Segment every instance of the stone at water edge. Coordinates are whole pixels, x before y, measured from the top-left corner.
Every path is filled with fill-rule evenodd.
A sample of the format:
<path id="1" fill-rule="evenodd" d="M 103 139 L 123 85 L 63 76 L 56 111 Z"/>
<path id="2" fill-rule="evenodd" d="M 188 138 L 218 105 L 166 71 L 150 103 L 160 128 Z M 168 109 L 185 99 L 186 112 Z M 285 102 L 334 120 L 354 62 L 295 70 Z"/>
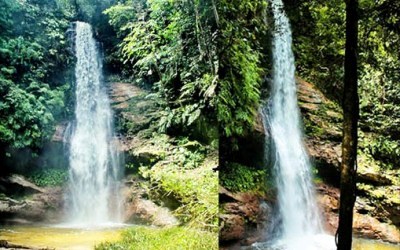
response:
<path id="1" fill-rule="evenodd" d="M 400 230 L 393 225 L 381 222 L 377 219 L 367 214 L 360 214 L 359 210 L 371 209 L 363 201 L 362 203 L 358 197 L 356 203 L 353 221 L 353 230 L 354 234 L 364 238 L 377 239 L 392 243 L 400 243 Z M 325 218 L 325 228 L 327 232 L 333 235 L 335 234 L 338 224 L 339 198 L 339 189 L 325 184 L 320 184 L 317 186 L 318 196 L 318 201 Z"/>
<path id="2" fill-rule="evenodd" d="M 220 185 L 219 190 L 220 200 L 222 208 L 225 212 L 219 216 L 220 222 L 220 242 L 239 241 L 244 245 L 249 245 L 264 238 L 263 233 L 269 214 L 270 216 L 269 206 L 265 206 L 261 201 L 264 197 L 260 197 L 253 193 L 248 192 L 236 193 L 231 192 Z"/>

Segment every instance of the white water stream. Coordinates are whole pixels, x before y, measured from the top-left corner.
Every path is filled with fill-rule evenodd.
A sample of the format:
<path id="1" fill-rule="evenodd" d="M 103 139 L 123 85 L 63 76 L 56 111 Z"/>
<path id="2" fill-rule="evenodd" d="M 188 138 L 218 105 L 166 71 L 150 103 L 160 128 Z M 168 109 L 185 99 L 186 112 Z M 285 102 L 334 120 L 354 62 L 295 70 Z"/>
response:
<path id="1" fill-rule="evenodd" d="M 273 72 L 271 92 L 269 107 L 263 107 L 265 129 L 269 127 L 274 147 L 273 151 L 275 163 L 274 168 L 276 179 L 280 222 L 279 224 L 278 235 L 268 249 L 306 250 L 329 249 L 324 247 L 330 240 L 333 245 L 333 238 L 323 234 L 320 215 L 316 202 L 312 181 L 311 164 L 303 142 L 302 124 L 297 99 L 294 58 L 292 50 L 292 38 L 289 20 L 285 14 L 281 0 L 271 0 L 271 6 L 275 23 L 275 29 L 273 33 Z"/>
<path id="2" fill-rule="evenodd" d="M 112 143 L 113 134 L 112 113 L 108 96 L 102 80 L 102 66 L 90 24 L 76 21 L 75 55 L 77 59 L 75 71 L 76 83 L 76 96 L 75 119 L 71 129 L 69 148 L 70 155 L 69 192 L 67 196 L 68 224 L 79 227 L 90 227 L 103 226 L 113 223 L 120 222 L 120 210 L 121 205 L 119 191 L 119 182 L 118 182 L 120 167 L 118 154 Z"/>

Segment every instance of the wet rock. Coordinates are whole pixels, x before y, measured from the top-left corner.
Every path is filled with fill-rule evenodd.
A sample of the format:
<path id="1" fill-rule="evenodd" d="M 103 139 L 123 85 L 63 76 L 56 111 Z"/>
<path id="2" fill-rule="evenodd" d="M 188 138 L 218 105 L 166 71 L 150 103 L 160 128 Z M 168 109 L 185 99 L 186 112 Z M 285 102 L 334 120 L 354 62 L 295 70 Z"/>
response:
<path id="1" fill-rule="evenodd" d="M 239 240 L 243 239 L 245 235 L 245 221 L 244 217 L 241 216 L 236 214 L 224 214 L 219 216 L 221 225 L 220 228 L 220 241 L 224 241 Z"/>
<path id="2" fill-rule="evenodd" d="M 63 203 L 64 201 L 62 188 L 59 187 L 43 188 L 38 187 L 23 177 L 18 175 L 13 175 L 9 177 L 5 177 L 0 180 L 0 187 L 7 188 L 7 193 L 0 196 L 0 213 L 3 223 L 7 217 L 7 221 L 29 223 L 38 221 L 47 222 L 55 222 L 59 220 L 61 216 Z M 13 190 L 9 188 L 13 186 Z"/>
<path id="3" fill-rule="evenodd" d="M 125 109 L 129 107 L 129 100 L 130 100 L 143 94 L 144 92 L 143 90 L 136 86 L 130 83 L 116 82 L 115 82 L 111 84 L 111 98 L 112 104 L 114 109 Z"/>
<path id="4" fill-rule="evenodd" d="M 148 127 L 150 124 L 154 116 L 153 112 L 155 112 L 155 103 L 153 99 L 147 97 L 149 93 L 145 90 L 138 87 L 131 83 L 115 82 L 111 84 L 111 98 L 112 106 L 113 110 L 117 112 L 119 118 L 118 120 L 119 126 L 130 133 L 136 133 Z"/>
<path id="5" fill-rule="evenodd" d="M 157 226 L 174 226 L 179 224 L 179 221 L 174 217 L 169 209 L 164 207 L 161 207 L 154 203 L 153 201 L 141 198 L 137 198 L 130 202 L 126 208 L 125 221 L 129 223 L 139 223 Z"/>
<path id="6" fill-rule="evenodd" d="M 36 193 L 43 193 L 44 189 L 41 188 L 29 181 L 24 177 L 23 176 L 14 174 L 14 175 L 9 176 L 0 178 L 0 192 L 3 193 L 7 194 L 11 192 L 15 194 L 16 193 L 20 194 L 21 195 L 26 195 Z"/>
<path id="7" fill-rule="evenodd" d="M 64 140 L 64 134 L 67 128 L 68 123 L 64 122 L 64 123 L 57 124 L 55 128 L 55 131 L 52 137 L 51 141 L 54 142 L 63 142 Z"/>
<path id="8" fill-rule="evenodd" d="M 259 202 L 262 198 L 252 193 L 234 193 L 229 191 L 222 187 L 219 188 L 220 200 L 220 205 L 224 213 L 220 215 L 220 241 L 225 242 L 242 240 L 240 243 L 244 245 L 253 244 L 251 243 L 260 239 L 260 234 L 263 230 L 269 213 L 262 202 Z"/>
<path id="9" fill-rule="evenodd" d="M 324 184 L 319 184 L 316 188 L 318 194 L 317 197 L 317 201 L 319 205 L 322 208 L 321 211 L 324 219 L 325 217 L 324 226 L 325 230 L 331 234 L 335 234 L 337 228 L 339 205 L 339 197 L 340 193 L 338 188 L 334 188 Z"/>
<path id="10" fill-rule="evenodd" d="M 389 225 L 381 222 L 374 218 L 366 214 L 354 213 L 353 224 L 353 231 L 357 234 L 367 238 L 378 239 L 388 242 L 393 243 L 400 243 L 400 230 L 393 225 Z"/>
<path id="11" fill-rule="evenodd" d="M 168 208 L 157 205 L 156 203 L 146 198 L 147 197 L 146 190 L 141 187 L 141 181 L 137 179 L 136 180 L 125 182 L 130 186 L 126 186 L 124 192 L 125 200 L 125 204 L 124 221 L 128 223 L 137 223 L 149 225 L 160 226 L 174 226 L 179 224 L 178 220 L 172 213 Z"/>
<path id="12" fill-rule="evenodd" d="M 298 87 L 298 97 L 299 101 L 306 103 L 315 104 L 320 104 L 327 101 L 327 100 L 323 94 L 318 90 L 317 90 L 315 86 L 310 83 L 307 82 L 300 78 L 296 78 L 296 82 Z"/>
<path id="13" fill-rule="evenodd" d="M 331 167 L 334 171 L 338 171 L 341 161 L 341 144 L 339 143 L 332 142 L 326 141 L 322 141 L 318 139 L 314 138 L 309 138 L 306 140 L 306 144 L 308 151 L 309 155 L 313 158 L 319 161 L 324 162 L 324 164 Z"/>
<path id="14" fill-rule="evenodd" d="M 372 216 L 376 209 L 368 199 L 358 197 L 355 204 L 355 209 L 353 221 L 353 232 L 362 237 L 373 239 L 379 239 L 387 242 L 396 243 L 400 243 L 400 231 L 396 226 L 382 222 Z M 325 219 L 325 229 L 331 234 L 335 234 L 338 226 L 339 198 L 340 194 L 339 189 L 325 184 L 319 184 L 316 188 L 318 193 L 317 200 Z"/>
<path id="15" fill-rule="evenodd" d="M 18 201 L 14 199 L 7 197 L 1 197 L 0 200 L 0 212 L 2 213 L 6 213 L 10 214 L 15 213 L 19 211 L 25 207 L 27 205 L 25 201 Z"/>
<path id="16" fill-rule="evenodd" d="M 152 165 L 161 160 L 165 157 L 166 151 L 163 147 L 163 143 L 155 143 L 151 140 L 144 138 L 140 136 L 135 137 L 124 141 L 124 147 L 123 145 L 124 150 L 129 152 L 129 154 L 132 158 L 133 162 L 141 163 L 143 165 Z"/>
<path id="17" fill-rule="evenodd" d="M 324 141 L 316 138 L 308 138 L 305 142 L 307 150 L 315 165 L 318 171 L 318 175 L 324 179 L 328 184 L 335 184 L 339 183 L 340 177 L 339 171 L 339 167 L 341 162 L 341 145 L 340 143 Z"/>

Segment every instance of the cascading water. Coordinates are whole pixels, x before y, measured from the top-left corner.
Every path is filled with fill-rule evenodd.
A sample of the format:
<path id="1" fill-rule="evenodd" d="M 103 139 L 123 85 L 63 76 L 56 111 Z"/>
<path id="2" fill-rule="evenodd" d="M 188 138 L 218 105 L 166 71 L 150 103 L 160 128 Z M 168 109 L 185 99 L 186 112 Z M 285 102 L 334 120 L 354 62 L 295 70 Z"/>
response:
<path id="1" fill-rule="evenodd" d="M 294 57 L 291 47 L 292 39 L 289 21 L 284 12 L 282 0 L 271 0 L 271 6 L 275 23 L 275 29 L 273 33 L 273 74 L 270 101 L 268 107 L 264 107 L 262 111 L 264 119 L 265 128 L 269 130 L 274 145 L 275 171 L 278 196 L 279 215 L 281 221 L 277 237 L 272 244 L 272 248 L 293 250 L 304 249 L 310 250 L 315 249 L 322 249 L 312 238 L 323 233 L 319 212 L 316 204 L 312 182 L 311 164 L 302 140 L 302 129 L 296 91 Z"/>
<path id="2" fill-rule="evenodd" d="M 75 54 L 77 59 L 75 71 L 76 83 L 76 97 L 75 120 L 71 127 L 69 149 L 70 154 L 69 191 L 67 196 L 68 218 L 69 223 L 75 226 L 90 227 L 119 222 L 120 214 L 119 184 L 118 180 L 120 168 L 118 153 L 113 146 L 112 141 L 113 136 L 112 113 L 108 96 L 105 88 L 102 84 L 102 66 L 90 25 L 82 22 L 76 22 Z"/>

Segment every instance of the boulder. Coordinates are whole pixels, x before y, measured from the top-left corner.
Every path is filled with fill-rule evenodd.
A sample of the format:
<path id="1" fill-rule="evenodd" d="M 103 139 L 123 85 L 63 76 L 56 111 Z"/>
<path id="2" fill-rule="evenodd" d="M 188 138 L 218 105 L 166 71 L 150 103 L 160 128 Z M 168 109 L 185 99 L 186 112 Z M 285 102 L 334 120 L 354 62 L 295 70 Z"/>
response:
<path id="1" fill-rule="evenodd" d="M 389 225 L 381 222 L 375 218 L 366 214 L 360 214 L 356 212 L 353 218 L 353 231 L 354 233 L 363 237 L 374 239 L 378 239 L 386 242 L 395 243 L 400 243 L 400 230 L 393 225 Z"/>
<path id="2" fill-rule="evenodd" d="M 218 240 L 223 241 L 240 240 L 244 238 L 245 234 L 245 221 L 244 217 L 241 216 L 236 214 L 223 214 L 219 216 L 220 220 L 220 231 L 219 235 L 220 239 Z"/>
<path id="3" fill-rule="evenodd" d="M 250 245 L 254 242 L 260 240 L 266 224 L 270 212 L 267 205 L 261 201 L 264 197 L 260 197 L 256 194 L 248 192 L 238 193 L 233 193 L 222 187 L 219 187 L 220 205 L 224 213 L 219 215 L 220 221 L 220 236 L 219 241 L 225 243 L 239 240 L 242 245 Z"/>
<path id="4" fill-rule="evenodd" d="M 0 192 L 6 194 L 8 194 L 12 192 L 13 194 L 17 193 L 21 195 L 25 195 L 37 193 L 43 193 L 44 189 L 41 188 L 29 181 L 24 177 L 20 175 L 13 174 L 13 175 L 0 178 Z"/>
<path id="5" fill-rule="evenodd" d="M 125 214 L 125 221 L 129 223 L 139 223 L 156 226 L 163 226 L 161 227 L 170 226 L 174 226 L 179 224 L 179 222 L 169 209 L 164 207 L 161 207 L 154 203 L 153 201 L 142 198 L 137 197 L 127 204 Z"/>
<path id="6" fill-rule="evenodd" d="M 379 221 L 379 220 L 370 214 L 374 214 L 376 209 L 368 199 L 358 197 L 355 204 L 355 209 L 353 221 L 353 232 L 359 236 L 372 239 L 378 239 L 392 243 L 400 243 L 400 231 L 394 225 Z M 325 184 L 319 184 L 317 187 L 317 194 L 318 192 L 317 200 L 325 219 L 325 228 L 329 233 L 334 235 L 336 232 L 338 224 L 339 201 L 340 193 L 339 189 Z"/>
<path id="7" fill-rule="evenodd" d="M 137 223 L 149 225 L 166 227 L 167 226 L 174 226 L 179 224 L 178 220 L 172 213 L 168 208 L 157 205 L 156 203 L 146 198 L 147 196 L 146 191 L 141 185 L 141 181 L 137 178 L 132 179 L 125 182 L 127 184 L 124 189 L 125 202 L 124 207 L 125 208 L 124 215 L 124 221 L 128 223 Z"/>
<path id="8" fill-rule="evenodd" d="M 0 179 L 0 188 L 5 189 L 6 192 L 0 198 L 0 213 L 2 222 L 13 222 L 30 223 L 39 221 L 44 222 L 57 222 L 61 216 L 63 203 L 63 193 L 62 188 L 58 187 L 45 188 L 41 188 L 32 183 L 22 176 L 17 175 L 13 175 L 8 177 L 4 177 Z"/>

